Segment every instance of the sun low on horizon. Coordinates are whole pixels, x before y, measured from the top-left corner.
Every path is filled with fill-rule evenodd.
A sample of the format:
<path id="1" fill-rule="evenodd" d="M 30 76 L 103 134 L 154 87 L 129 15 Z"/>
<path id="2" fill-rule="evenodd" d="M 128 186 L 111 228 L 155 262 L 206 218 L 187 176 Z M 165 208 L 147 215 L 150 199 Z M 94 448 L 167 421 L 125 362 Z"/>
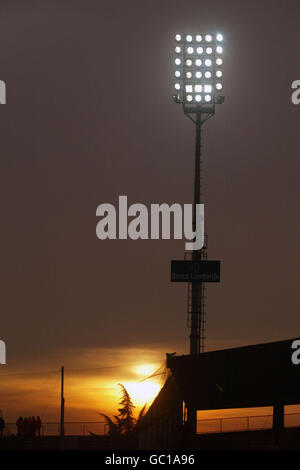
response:
<path id="1" fill-rule="evenodd" d="M 126 389 L 130 396 L 135 407 L 138 408 L 142 407 L 145 405 L 150 406 L 159 392 L 161 387 L 157 380 L 157 378 L 152 376 L 157 369 L 157 365 L 147 363 L 143 364 L 139 364 L 133 367 L 132 370 L 138 379 L 130 381 L 126 380 L 122 384 Z M 118 386 L 118 392 L 120 395 L 120 390 Z"/>

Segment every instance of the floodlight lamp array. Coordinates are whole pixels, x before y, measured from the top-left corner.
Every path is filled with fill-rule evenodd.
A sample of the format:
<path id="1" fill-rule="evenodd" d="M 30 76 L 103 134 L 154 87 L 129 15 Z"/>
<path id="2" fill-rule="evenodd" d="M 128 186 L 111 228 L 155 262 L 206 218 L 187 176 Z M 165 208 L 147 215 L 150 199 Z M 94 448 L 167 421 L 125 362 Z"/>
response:
<path id="1" fill-rule="evenodd" d="M 175 34 L 174 75 L 173 83 L 174 89 L 173 97 L 176 102 L 191 105 L 205 105 L 222 103 L 224 99 L 223 92 L 223 37 L 221 33 L 215 34 Z"/>

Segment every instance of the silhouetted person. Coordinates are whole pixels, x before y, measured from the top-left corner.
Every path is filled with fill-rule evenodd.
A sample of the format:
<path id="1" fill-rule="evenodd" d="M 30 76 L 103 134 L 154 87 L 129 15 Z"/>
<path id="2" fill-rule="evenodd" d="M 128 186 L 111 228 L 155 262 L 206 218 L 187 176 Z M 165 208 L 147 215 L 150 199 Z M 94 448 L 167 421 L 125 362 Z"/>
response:
<path id="1" fill-rule="evenodd" d="M 35 421 L 36 431 L 39 438 L 41 436 L 41 432 L 42 422 L 39 416 L 37 416 L 37 419 Z"/>
<path id="2" fill-rule="evenodd" d="M 32 425 L 32 433 L 33 437 L 36 437 L 36 433 L 37 429 L 36 427 L 37 423 L 35 417 L 33 416 L 31 417 Z"/>
<path id="3" fill-rule="evenodd" d="M 4 431 L 5 423 L 4 419 L 0 416 L 0 437 L 2 440 Z"/>
<path id="4" fill-rule="evenodd" d="M 34 437 L 34 420 L 33 422 L 32 417 L 29 417 L 28 420 L 28 433 L 29 437 Z"/>
<path id="5" fill-rule="evenodd" d="M 23 436 L 28 437 L 29 431 L 29 427 L 28 420 L 25 416 L 23 423 Z"/>
<path id="6" fill-rule="evenodd" d="M 23 435 L 23 417 L 20 416 L 16 422 L 17 432 L 17 436 L 20 437 Z"/>

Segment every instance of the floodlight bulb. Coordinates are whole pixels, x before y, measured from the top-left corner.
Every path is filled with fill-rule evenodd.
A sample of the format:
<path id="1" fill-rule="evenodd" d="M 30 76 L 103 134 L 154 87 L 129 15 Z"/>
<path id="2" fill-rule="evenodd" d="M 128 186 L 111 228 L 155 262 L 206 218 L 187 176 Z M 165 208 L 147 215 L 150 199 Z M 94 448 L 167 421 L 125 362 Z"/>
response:
<path id="1" fill-rule="evenodd" d="M 197 67 L 198 66 L 201 66 L 202 64 L 202 60 L 200 59 L 196 59 L 195 63 Z"/>
<path id="2" fill-rule="evenodd" d="M 210 85 L 204 85 L 204 92 L 207 93 L 211 93 L 212 89 L 212 86 Z"/>
<path id="3" fill-rule="evenodd" d="M 188 59 L 186 61 L 186 65 L 188 66 L 192 66 L 192 60 Z"/>
<path id="4" fill-rule="evenodd" d="M 202 85 L 195 85 L 195 92 L 199 92 L 197 93 L 202 92 Z"/>
<path id="5" fill-rule="evenodd" d="M 212 75 L 210 71 L 206 71 L 205 73 L 205 77 L 207 78 L 211 78 L 211 74 Z"/>
<path id="6" fill-rule="evenodd" d="M 207 42 L 211 42 L 212 40 L 212 36 L 211 35 L 207 35 L 206 34 L 205 39 Z"/>
<path id="7" fill-rule="evenodd" d="M 193 54 L 194 50 L 192 47 L 188 47 L 187 49 L 187 53 L 189 54 Z"/>
<path id="8" fill-rule="evenodd" d="M 186 74 L 186 78 L 190 79 L 191 77 L 192 79 L 192 73 L 191 72 L 187 72 Z"/>
<path id="9" fill-rule="evenodd" d="M 192 85 L 186 85 L 185 88 L 187 93 L 191 93 L 193 90 L 193 89 Z"/>
<path id="10" fill-rule="evenodd" d="M 216 85 L 216 89 L 219 90 L 221 90 L 223 87 L 221 83 L 217 83 Z"/>
<path id="11" fill-rule="evenodd" d="M 205 65 L 207 66 L 211 66 L 212 63 L 210 59 L 206 59 L 205 61 Z"/>
<path id="12" fill-rule="evenodd" d="M 188 42 L 192 42 L 192 36 L 191 35 L 187 35 L 186 37 L 186 41 Z"/>
<path id="13" fill-rule="evenodd" d="M 178 45 L 175 49 L 176 54 L 177 53 L 180 53 L 181 51 L 181 49 Z"/>
<path id="14" fill-rule="evenodd" d="M 202 47 L 198 47 L 197 49 L 197 53 L 200 54 L 204 53 L 203 52 L 203 48 Z"/>
<path id="15" fill-rule="evenodd" d="M 181 75 L 180 71 L 175 71 L 175 77 L 179 78 Z"/>
<path id="16" fill-rule="evenodd" d="M 223 41 L 223 35 L 219 33 L 216 35 L 216 37 L 217 41 L 221 41 L 219 42 Z"/>
<path id="17" fill-rule="evenodd" d="M 205 95 L 205 100 L 206 102 L 210 102 L 211 100 L 211 96 L 209 95 Z"/>
<path id="18" fill-rule="evenodd" d="M 217 46 L 216 48 L 216 52 L 219 54 L 222 54 L 223 52 L 223 48 L 221 46 Z"/>
<path id="19" fill-rule="evenodd" d="M 175 64 L 178 65 L 182 64 L 181 63 L 181 59 L 177 58 L 175 60 Z"/>
<path id="20" fill-rule="evenodd" d="M 201 78 L 202 77 L 202 73 L 199 71 L 197 71 L 195 75 L 197 79 L 198 78 Z"/>
<path id="21" fill-rule="evenodd" d="M 202 36 L 200 35 L 196 35 L 196 40 L 197 42 L 201 42 L 202 40 Z"/>
<path id="22" fill-rule="evenodd" d="M 186 99 L 187 99 L 188 102 L 191 102 L 193 98 L 192 99 L 192 95 L 187 95 Z"/>
<path id="23" fill-rule="evenodd" d="M 212 53 L 212 49 L 213 48 L 210 47 L 206 48 L 206 52 L 207 54 L 211 54 Z"/>
<path id="24" fill-rule="evenodd" d="M 195 98 L 196 101 L 199 102 L 201 101 L 201 95 L 196 95 Z"/>
<path id="25" fill-rule="evenodd" d="M 176 90 L 180 90 L 180 84 L 179 83 L 175 83 L 175 88 Z"/>
<path id="26" fill-rule="evenodd" d="M 222 59 L 221 58 L 217 58 L 216 60 L 216 64 L 218 65 L 222 65 L 223 63 Z"/>
<path id="27" fill-rule="evenodd" d="M 218 70 L 216 73 L 216 77 L 220 78 L 221 76 L 222 78 L 222 71 Z"/>

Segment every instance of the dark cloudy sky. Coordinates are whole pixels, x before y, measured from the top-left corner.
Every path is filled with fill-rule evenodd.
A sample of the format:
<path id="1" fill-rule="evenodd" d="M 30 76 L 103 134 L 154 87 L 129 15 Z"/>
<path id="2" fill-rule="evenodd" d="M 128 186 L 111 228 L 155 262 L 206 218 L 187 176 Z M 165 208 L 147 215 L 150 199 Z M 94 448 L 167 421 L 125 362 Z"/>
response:
<path id="1" fill-rule="evenodd" d="M 300 107 L 291 103 L 291 82 L 300 78 L 299 45 L 299 2 L 295 0 L 280 1 L 248 0 L 179 1 L 95 0 L 0 0 L 0 78 L 7 82 L 7 105 L 0 107 L 1 162 L 1 338 L 8 344 L 8 368 L 51 359 L 61 366 L 68 350 L 147 348 L 188 353 L 188 332 L 186 328 L 186 286 L 170 283 L 170 260 L 183 257 L 184 241 L 100 241 L 95 237 L 96 207 L 103 202 L 117 203 L 118 195 L 128 195 L 129 203 L 192 203 L 194 127 L 172 100 L 172 51 L 175 32 L 222 31 L 225 38 L 225 102 L 205 126 L 203 148 L 205 222 L 209 237 L 209 258 L 222 260 L 222 283 L 208 287 L 207 315 L 207 347 L 216 348 L 300 336 L 299 299 L 299 185 Z"/>

